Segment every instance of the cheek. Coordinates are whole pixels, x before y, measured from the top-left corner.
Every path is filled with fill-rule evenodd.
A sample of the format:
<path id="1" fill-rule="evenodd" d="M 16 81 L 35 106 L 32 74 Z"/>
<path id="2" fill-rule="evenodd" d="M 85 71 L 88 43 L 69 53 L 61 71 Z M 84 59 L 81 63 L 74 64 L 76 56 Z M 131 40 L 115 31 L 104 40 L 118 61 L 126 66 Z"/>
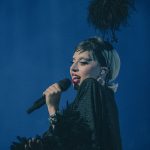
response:
<path id="1" fill-rule="evenodd" d="M 70 76 L 71 74 L 71 66 L 70 68 L 69 72 L 70 70 Z"/>
<path id="2" fill-rule="evenodd" d="M 85 77 L 92 77 L 96 78 L 97 77 L 99 72 L 97 68 L 93 67 L 90 67 L 86 68 L 86 69 L 82 71 L 82 76 Z"/>

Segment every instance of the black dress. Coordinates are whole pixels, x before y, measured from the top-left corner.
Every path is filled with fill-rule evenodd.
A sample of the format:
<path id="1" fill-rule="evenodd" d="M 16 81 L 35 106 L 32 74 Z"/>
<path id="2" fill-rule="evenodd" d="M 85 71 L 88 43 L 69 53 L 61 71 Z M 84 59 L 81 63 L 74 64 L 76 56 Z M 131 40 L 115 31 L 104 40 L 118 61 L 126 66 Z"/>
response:
<path id="1" fill-rule="evenodd" d="M 89 78 L 84 80 L 77 92 L 77 95 L 74 101 L 70 104 L 67 107 L 62 113 L 57 115 L 57 121 L 53 130 L 51 125 L 47 132 L 46 132 L 39 138 L 42 142 L 42 146 L 38 146 L 39 150 L 121 150 L 121 143 L 119 127 L 118 114 L 117 108 L 114 97 L 114 92 L 106 86 L 101 86 L 94 78 Z M 23 142 L 19 142 L 20 146 L 12 145 L 10 150 L 24 150 L 24 146 L 20 147 L 27 142 L 27 140 Z M 29 149 L 34 150 L 34 147 Z M 37 146 L 33 146 L 37 149 Z"/>

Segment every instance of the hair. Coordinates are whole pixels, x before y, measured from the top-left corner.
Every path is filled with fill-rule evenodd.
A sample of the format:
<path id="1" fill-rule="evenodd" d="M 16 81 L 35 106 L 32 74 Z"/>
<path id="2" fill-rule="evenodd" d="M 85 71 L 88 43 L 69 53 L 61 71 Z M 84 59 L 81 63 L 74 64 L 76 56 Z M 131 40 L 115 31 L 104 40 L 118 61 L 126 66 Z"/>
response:
<path id="1" fill-rule="evenodd" d="M 99 62 L 100 66 L 109 68 L 108 69 L 108 73 L 107 73 L 105 81 L 108 86 L 109 87 L 114 91 L 116 91 L 118 84 L 111 83 L 116 79 L 117 75 L 118 76 L 120 68 L 120 60 L 119 56 L 117 52 L 113 47 L 112 44 L 107 41 L 104 41 L 102 38 L 98 37 L 91 37 L 79 43 L 75 49 L 75 52 L 80 51 L 92 51 L 93 57 Z"/>

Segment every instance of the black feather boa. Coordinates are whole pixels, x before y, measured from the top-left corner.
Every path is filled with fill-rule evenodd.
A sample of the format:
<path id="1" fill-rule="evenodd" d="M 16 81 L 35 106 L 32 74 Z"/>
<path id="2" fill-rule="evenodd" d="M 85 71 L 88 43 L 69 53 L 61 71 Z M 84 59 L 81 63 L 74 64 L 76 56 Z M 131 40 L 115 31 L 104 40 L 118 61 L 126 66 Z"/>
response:
<path id="1" fill-rule="evenodd" d="M 32 148 L 25 149 L 25 145 L 28 143 L 29 143 L 30 138 L 20 137 L 18 136 L 17 138 L 18 142 L 13 142 L 11 146 L 11 150 L 98 150 L 99 148 L 98 146 L 94 146 L 94 142 L 92 139 L 92 133 L 86 121 L 81 118 L 79 112 L 71 110 L 72 109 L 68 109 L 64 110 L 58 122 L 58 124 L 56 127 L 55 132 L 51 133 L 51 128 L 41 136 L 37 136 L 33 139 L 39 140 L 38 144 L 37 142 L 32 145 Z"/>

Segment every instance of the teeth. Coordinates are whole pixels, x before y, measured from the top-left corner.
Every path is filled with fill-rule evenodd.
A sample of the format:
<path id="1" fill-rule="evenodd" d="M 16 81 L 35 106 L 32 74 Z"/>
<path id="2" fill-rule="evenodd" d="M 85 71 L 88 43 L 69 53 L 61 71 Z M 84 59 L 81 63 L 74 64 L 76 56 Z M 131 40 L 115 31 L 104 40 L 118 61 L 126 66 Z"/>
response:
<path id="1" fill-rule="evenodd" d="M 80 77 L 79 76 L 75 76 L 75 77 L 72 78 L 74 79 L 80 79 Z"/>

